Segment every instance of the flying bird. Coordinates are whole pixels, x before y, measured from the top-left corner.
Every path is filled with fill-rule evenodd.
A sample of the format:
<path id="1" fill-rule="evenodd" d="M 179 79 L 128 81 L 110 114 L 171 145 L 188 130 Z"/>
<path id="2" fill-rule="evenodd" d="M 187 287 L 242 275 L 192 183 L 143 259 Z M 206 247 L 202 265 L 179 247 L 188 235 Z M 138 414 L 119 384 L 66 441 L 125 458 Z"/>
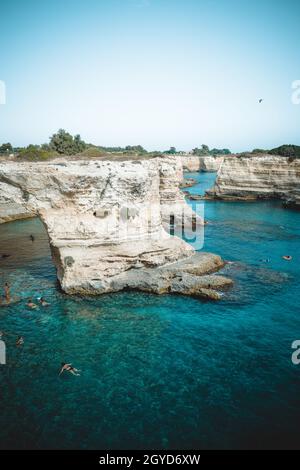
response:
<path id="1" fill-rule="evenodd" d="M 264 99 L 259 99 L 259 103 L 261 103 L 263 100 Z"/>

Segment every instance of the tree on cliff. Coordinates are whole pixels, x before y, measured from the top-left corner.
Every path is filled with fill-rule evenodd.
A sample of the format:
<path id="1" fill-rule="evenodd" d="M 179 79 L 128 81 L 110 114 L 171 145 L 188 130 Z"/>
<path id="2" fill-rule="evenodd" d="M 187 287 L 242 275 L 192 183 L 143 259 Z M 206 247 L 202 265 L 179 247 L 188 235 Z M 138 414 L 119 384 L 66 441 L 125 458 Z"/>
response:
<path id="1" fill-rule="evenodd" d="M 177 151 L 175 147 L 173 146 L 171 146 L 170 149 L 164 152 L 166 154 L 176 154 Z"/>
<path id="2" fill-rule="evenodd" d="M 214 148 L 210 150 L 208 146 L 204 144 L 202 144 L 201 148 L 194 148 L 192 151 L 193 155 L 201 156 L 210 155 L 226 155 L 231 154 L 230 150 L 225 148 L 221 149 Z"/>
<path id="3" fill-rule="evenodd" d="M 286 144 L 279 147 L 273 149 L 268 152 L 270 154 L 272 154 L 284 156 L 294 158 L 300 158 L 300 146 L 294 145 L 288 145 Z"/>
<path id="4" fill-rule="evenodd" d="M 214 148 L 210 150 L 210 154 L 215 155 L 227 155 L 231 154 L 231 151 L 230 150 L 226 148 L 220 149 L 218 149 Z"/>
<path id="5" fill-rule="evenodd" d="M 63 129 L 59 129 L 59 131 L 50 138 L 50 148 L 59 154 L 68 155 L 76 154 L 82 152 L 86 147 L 85 142 L 81 140 L 80 134 L 74 136 L 74 137 Z"/>
<path id="6" fill-rule="evenodd" d="M 209 147 L 207 145 L 203 144 L 202 143 L 201 148 L 197 148 L 197 147 L 192 150 L 193 155 L 201 156 L 204 155 L 208 155 L 210 154 Z"/>
<path id="7" fill-rule="evenodd" d="M 139 154 L 143 154 L 148 152 L 140 145 L 138 145 L 132 146 L 129 145 L 125 147 L 125 152 L 131 152 Z"/>
<path id="8" fill-rule="evenodd" d="M 11 144 L 9 143 L 3 143 L 0 147 L 0 154 L 5 154 L 13 152 L 13 148 Z"/>

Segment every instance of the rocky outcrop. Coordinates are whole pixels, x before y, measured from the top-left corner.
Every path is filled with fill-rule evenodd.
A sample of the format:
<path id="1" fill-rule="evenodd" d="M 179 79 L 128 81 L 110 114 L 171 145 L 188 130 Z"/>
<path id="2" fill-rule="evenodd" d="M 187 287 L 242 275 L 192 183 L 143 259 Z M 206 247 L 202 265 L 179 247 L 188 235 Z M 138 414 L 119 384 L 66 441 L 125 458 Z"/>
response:
<path id="1" fill-rule="evenodd" d="M 199 171 L 210 172 L 217 172 L 222 164 L 224 157 L 222 156 L 215 156 L 211 155 L 203 156 L 198 156 L 192 155 L 186 154 L 188 155 L 183 155 L 179 157 L 177 156 L 173 158 L 180 158 L 182 162 L 183 170 L 186 172 L 195 172 Z"/>
<path id="2" fill-rule="evenodd" d="M 187 188 L 192 187 L 197 184 L 197 180 L 196 180 L 193 178 L 184 178 L 182 182 L 180 184 L 180 188 L 184 189 Z"/>
<path id="3" fill-rule="evenodd" d="M 283 198 L 283 203 L 284 207 L 291 208 L 291 209 L 300 210 L 300 189 L 296 189 L 296 190 L 291 191 L 286 195 Z M 300 182 L 299 185 L 300 187 Z"/>
<path id="4" fill-rule="evenodd" d="M 218 172 L 223 162 L 224 158 L 224 156 L 202 156 L 204 157 L 199 157 L 200 159 L 200 171 L 207 172 Z"/>
<path id="5" fill-rule="evenodd" d="M 174 156 L 174 158 L 180 158 L 182 163 L 183 171 L 186 172 L 196 172 L 200 171 L 200 157 L 192 155 L 186 154 L 187 155 L 178 156 Z"/>
<path id="6" fill-rule="evenodd" d="M 156 267 L 156 269 L 149 268 L 131 269 L 112 276 L 108 276 L 104 279 L 92 279 L 85 283 L 81 282 L 80 287 L 77 286 L 74 291 L 70 285 L 67 292 L 72 293 L 72 292 L 92 295 L 101 293 L 114 292 L 127 289 L 159 294 L 173 293 L 215 300 L 219 300 L 222 296 L 222 292 L 232 285 L 232 281 L 226 277 L 214 274 L 207 274 L 216 272 L 225 265 L 219 256 L 209 253 L 194 253 L 192 256 L 184 260 Z"/>
<path id="7" fill-rule="evenodd" d="M 287 204 L 295 205 L 299 205 L 300 165 L 300 159 L 293 160 L 286 157 L 264 154 L 258 155 L 250 155 L 226 156 L 219 171 L 215 185 L 211 190 L 207 191 L 207 196 L 221 199 L 248 200 L 277 198 L 286 201 Z"/>
<path id="8" fill-rule="evenodd" d="M 208 259 L 195 256 L 193 248 L 179 237 L 170 235 L 167 231 L 171 226 L 181 225 L 183 213 L 187 213 L 187 220 L 194 219 L 195 215 L 185 201 L 184 196 L 179 189 L 179 183 L 182 179 L 181 161 L 166 157 L 138 160 L 115 161 L 111 160 L 75 161 L 56 160 L 45 163 L 27 163 L 8 162 L 0 164 L 0 222 L 38 215 L 44 223 L 47 231 L 54 262 L 62 289 L 66 292 L 92 294 L 117 291 L 126 288 L 132 288 L 158 292 L 179 292 L 177 261 L 189 258 L 193 266 L 204 274 L 211 269 L 205 267 Z M 209 291 L 206 279 L 199 280 L 199 274 L 188 272 L 183 265 L 184 278 L 182 292 L 208 297 L 217 298 L 217 294 Z M 214 255 L 207 255 L 214 264 Z M 217 281 L 211 285 L 220 287 Z M 161 268 L 171 265 L 167 270 Z"/>

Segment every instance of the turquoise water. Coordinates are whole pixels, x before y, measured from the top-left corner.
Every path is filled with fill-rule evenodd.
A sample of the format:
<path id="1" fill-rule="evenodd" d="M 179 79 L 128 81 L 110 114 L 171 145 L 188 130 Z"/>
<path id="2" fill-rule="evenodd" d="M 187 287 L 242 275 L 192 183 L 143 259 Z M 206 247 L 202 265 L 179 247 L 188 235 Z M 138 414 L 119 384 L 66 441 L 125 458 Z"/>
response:
<path id="1" fill-rule="evenodd" d="M 234 288 L 219 302 L 208 302 L 176 296 L 159 296 L 130 292 L 85 299 L 65 296 L 58 289 L 45 232 L 39 220 L 20 221 L 0 226 L 0 252 L 12 255 L 0 261 L 0 283 L 10 282 L 15 303 L 7 307 L 0 307 L 0 330 L 4 331 L 7 348 L 7 366 L 0 366 L 0 448 L 162 448 L 256 448 L 299 447 L 298 429 L 300 420 L 300 367 L 291 363 L 291 342 L 300 338 L 299 277 L 300 255 L 300 213 L 282 209 L 280 205 L 272 202 L 248 203 L 209 202 L 205 204 L 205 216 L 209 223 L 205 229 L 205 250 L 216 252 L 235 263 L 226 266 L 224 273 L 235 280 Z M 25 298 L 44 296 L 52 305 L 33 311 L 25 307 Z M 199 193 L 212 184 L 215 174 L 190 174 L 201 182 L 191 192 Z M 82 371 L 81 376 L 58 375 L 61 361 L 71 362 Z M 16 335 L 22 335 L 26 341 L 22 347 L 15 347 Z M 281 260 L 283 254 L 293 254 L 292 262 Z M 36 237 L 33 243 L 28 236 L 33 233 Z M 260 261 L 269 258 L 271 262 Z"/>

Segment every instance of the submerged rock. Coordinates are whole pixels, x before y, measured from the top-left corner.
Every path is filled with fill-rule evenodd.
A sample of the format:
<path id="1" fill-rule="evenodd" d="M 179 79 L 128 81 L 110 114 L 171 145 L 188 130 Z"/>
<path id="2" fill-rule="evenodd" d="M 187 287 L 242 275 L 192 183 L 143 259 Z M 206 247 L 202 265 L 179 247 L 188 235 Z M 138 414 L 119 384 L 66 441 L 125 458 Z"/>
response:
<path id="1" fill-rule="evenodd" d="M 180 186 L 182 188 L 186 188 L 191 187 L 197 184 L 197 180 L 196 180 L 193 178 L 186 178 L 181 181 Z"/>
<path id="2" fill-rule="evenodd" d="M 203 196 L 196 194 L 189 194 L 188 199 L 191 200 L 202 200 L 203 198 Z"/>

